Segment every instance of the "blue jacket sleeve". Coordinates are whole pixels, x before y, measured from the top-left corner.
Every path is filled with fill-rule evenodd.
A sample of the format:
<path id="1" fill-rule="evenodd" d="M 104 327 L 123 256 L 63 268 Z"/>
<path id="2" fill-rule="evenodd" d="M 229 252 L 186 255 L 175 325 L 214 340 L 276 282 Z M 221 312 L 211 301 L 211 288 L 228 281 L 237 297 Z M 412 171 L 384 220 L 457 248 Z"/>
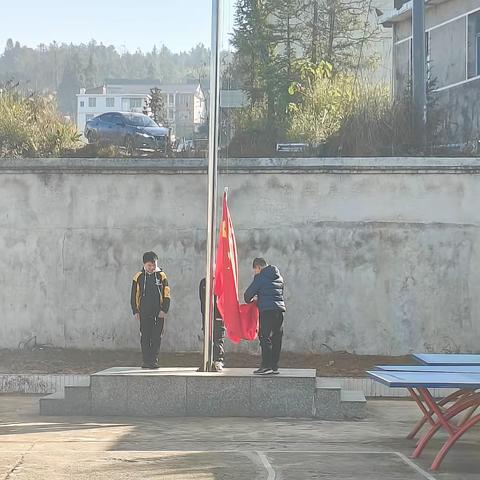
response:
<path id="1" fill-rule="evenodd" d="M 257 274 L 254 278 L 254 279 L 250 285 L 246 290 L 244 294 L 244 299 L 246 303 L 250 303 L 252 300 L 254 296 L 258 294 L 258 287 L 259 287 L 258 283 L 258 278 Z"/>

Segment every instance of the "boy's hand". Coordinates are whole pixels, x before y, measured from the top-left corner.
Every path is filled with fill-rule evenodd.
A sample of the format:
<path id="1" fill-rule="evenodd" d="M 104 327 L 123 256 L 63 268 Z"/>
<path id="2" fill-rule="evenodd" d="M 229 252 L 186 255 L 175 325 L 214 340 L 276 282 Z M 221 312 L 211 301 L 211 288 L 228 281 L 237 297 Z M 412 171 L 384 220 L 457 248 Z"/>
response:
<path id="1" fill-rule="evenodd" d="M 136 320 L 140 322 L 140 315 L 141 314 L 137 313 L 133 316 L 135 316 Z"/>

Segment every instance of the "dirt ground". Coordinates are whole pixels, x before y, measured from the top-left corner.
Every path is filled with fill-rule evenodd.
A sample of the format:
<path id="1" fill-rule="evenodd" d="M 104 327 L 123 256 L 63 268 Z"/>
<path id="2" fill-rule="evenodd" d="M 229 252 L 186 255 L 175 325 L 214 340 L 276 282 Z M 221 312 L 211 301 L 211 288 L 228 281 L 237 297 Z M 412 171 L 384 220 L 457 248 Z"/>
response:
<path id="1" fill-rule="evenodd" d="M 141 359 L 140 352 L 135 350 L 117 350 L 113 351 L 101 350 L 84 350 L 46 348 L 39 350 L 32 351 L 26 350 L 0 350 L 0 373 L 14 373 L 85 374 L 91 373 L 115 366 L 131 366 L 138 365 Z M 412 364 L 412 359 L 407 356 L 392 357 L 384 356 L 369 356 L 355 355 L 343 352 L 337 352 L 321 354 L 301 354 L 284 352 L 281 358 L 281 368 L 304 368 L 317 369 L 317 376 L 337 376 L 360 377 L 365 376 L 365 371 L 378 364 Z M 201 365 L 201 353 L 160 353 L 160 365 L 167 367 L 171 366 L 188 367 Z M 257 367 L 259 360 L 259 355 L 255 355 L 226 352 L 226 367 Z"/>

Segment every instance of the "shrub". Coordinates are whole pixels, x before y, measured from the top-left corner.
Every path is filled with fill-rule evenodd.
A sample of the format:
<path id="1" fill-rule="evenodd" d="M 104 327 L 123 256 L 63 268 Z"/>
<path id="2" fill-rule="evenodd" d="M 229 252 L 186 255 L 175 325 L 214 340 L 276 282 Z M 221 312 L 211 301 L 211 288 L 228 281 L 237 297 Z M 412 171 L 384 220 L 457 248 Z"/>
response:
<path id="1" fill-rule="evenodd" d="M 80 137 L 74 124 L 58 115 L 55 99 L 51 96 L 43 96 L 32 93 L 26 93 L 20 90 L 17 85 L 9 83 L 0 86 L 0 157 L 36 157 L 61 156 L 65 151 L 73 149 L 79 146 Z"/>

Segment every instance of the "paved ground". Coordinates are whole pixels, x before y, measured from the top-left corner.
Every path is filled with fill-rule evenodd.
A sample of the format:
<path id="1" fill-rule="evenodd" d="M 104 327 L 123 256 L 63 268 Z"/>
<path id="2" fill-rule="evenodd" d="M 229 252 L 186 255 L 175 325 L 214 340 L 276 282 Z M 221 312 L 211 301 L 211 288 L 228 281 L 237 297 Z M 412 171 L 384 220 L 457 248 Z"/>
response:
<path id="1" fill-rule="evenodd" d="M 0 480 L 36 480 L 83 479 L 113 480 L 136 479 L 186 480 L 306 480 L 310 479 L 361 480 L 478 480 L 480 476 L 480 427 L 467 435 L 448 456 L 439 473 L 431 474 L 428 470 L 435 449 L 426 450 L 420 462 L 411 462 L 408 457 L 413 445 L 404 438 L 417 415 L 414 405 L 405 401 L 370 401 L 368 419 L 360 422 L 332 422 L 305 420 L 229 418 L 225 419 L 186 418 L 166 419 L 131 418 L 43 417 L 38 416 L 38 396 L 0 396 Z"/>

